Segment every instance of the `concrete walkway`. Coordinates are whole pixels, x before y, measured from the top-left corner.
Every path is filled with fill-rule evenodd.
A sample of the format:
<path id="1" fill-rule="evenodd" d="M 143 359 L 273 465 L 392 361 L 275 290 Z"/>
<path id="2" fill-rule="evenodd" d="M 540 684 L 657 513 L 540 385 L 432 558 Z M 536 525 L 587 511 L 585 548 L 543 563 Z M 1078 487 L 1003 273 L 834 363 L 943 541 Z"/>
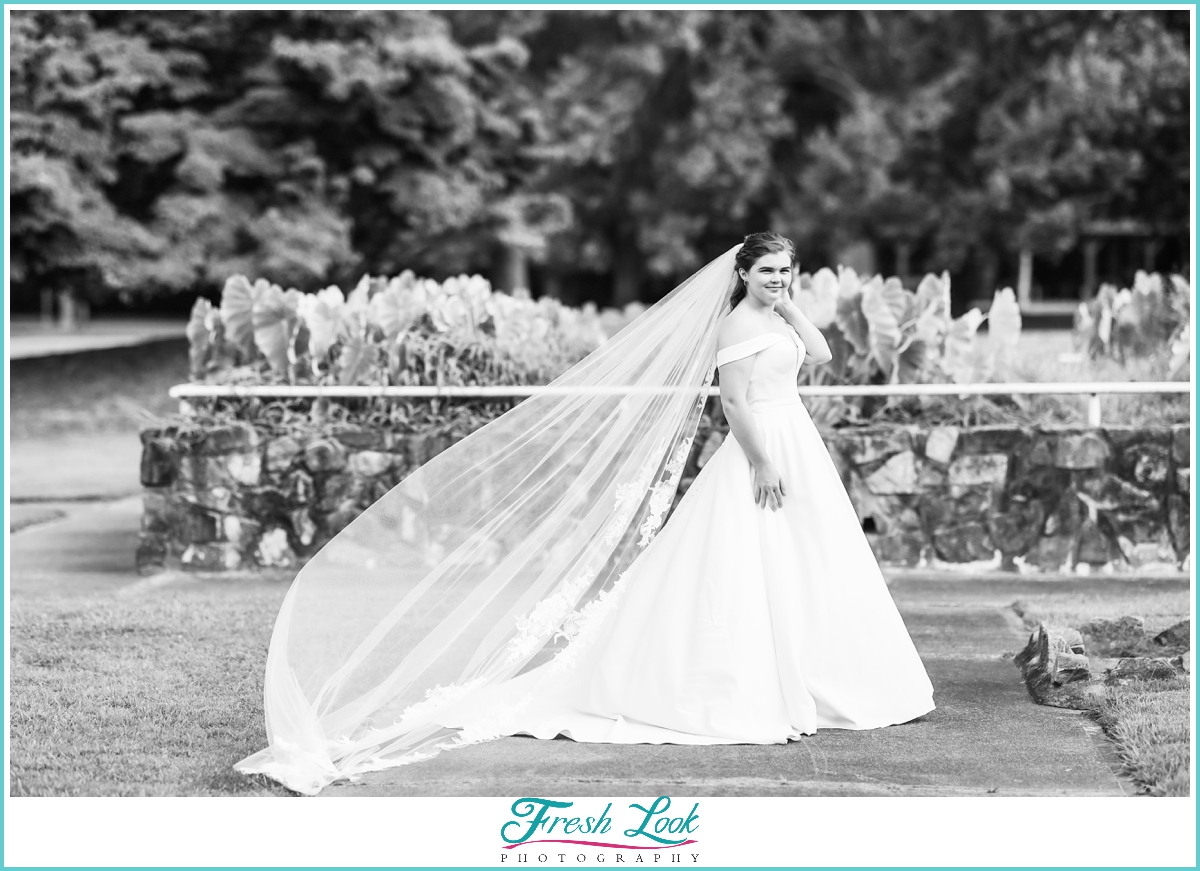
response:
<path id="1" fill-rule="evenodd" d="M 52 439 L 13 439 L 10 443 L 11 453 L 9 462 L 11 499 L 13 503 L 113 499 L 141 493 L 139 472 L 142 446 L 137 432 L 120 432 L 56 437 Z"/>
<path id="2" fill-rule="evenodd" d="M 91 503 L 65 502 L 38 503 L 36 507 L 52 516 L 42 522 L 28 526 L 11 535 L 9 591 L 12 598 L 20 596 L 67 596 L 114 592 L 139 582 L 135 561 L 142 507 L 141 496 L 132 496 L 121 500 Z"/>
<path id="3" fill-rule="evenodd" d="M 687 794 L 712 796 L 959 795 L 1038 796 L 1118 796 L 1134 792 L 1117 777 L 1115 759 L 1103 738 L 1082 712 L 1038 706 L 1029 699 L 1011 658 L 1028 635 L 1007 606 L 1015 599 L 1050 590 L 1188 589 L 1187 577 L 1046 579 L 1013 577 L 980 579 L 908 571 L 891 577 L 890 588 L 935 686 L 936 710 L 914 722 L 871 731 L 827 730 L 788 745 L 722 745 L 705 747 L 579 744 L 563 737 L 550 742 L 515 736 L 442 754 L 431 760 L 365 776 L 361 782 L 334 784 L 322 796 L 508 796 L 534 793 L 575 796 Z M 138 578 L 132 560 L 140 517 L 139 496 L 114 501 L 39 503 L 60 516 L 12 534 L 10 592 L 14 597 L 131 594 L 142 588 L 180 581 L 169 577 Z"/>
<path id="4" fill-rule="evenodd" d="M 547 795 L 586 796 L 685 794 L 703 796 L 1119 796 L 1133 792 L 1117 778 L 1113 759 L 1098 729 L 1081 712 L 1038 706 L 1030 700 L 1011 657 L 1028 636 L 1006 605 L 1032 587 L 1044 591 L 1048 584 L 1080 584 L 1079 580 L 990 582 L 926 577 L 912 573 L 892 580 L 890 588 L 934 684 L 936 709 L 918 720 L 874 731 L 826 730 L 789 745 L 715 745 L 711 746 L 579 744 L 563 737 L 550 741 L 514 736 L 449 752 L 420 763 L 366 775 L 361 782 L 333 784 L 322 796 L 478 796 Z M 1186 580 L 1146 581 L 1186 588 Z"/>

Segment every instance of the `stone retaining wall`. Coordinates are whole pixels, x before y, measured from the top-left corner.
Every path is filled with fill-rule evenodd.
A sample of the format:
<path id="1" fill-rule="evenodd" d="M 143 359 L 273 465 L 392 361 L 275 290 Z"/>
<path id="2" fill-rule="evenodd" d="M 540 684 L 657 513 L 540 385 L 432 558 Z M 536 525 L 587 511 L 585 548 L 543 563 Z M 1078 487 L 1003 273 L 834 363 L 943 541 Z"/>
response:
<path id="1" fill-rule="evenodd" d="M 159 428 L 142 431 L 141 479 L 144 490 L 144 512 L 137 561 L 140 572 L 149 573 L 177 565 L 188 569 L 219 571 L 240 568 L 292 566 L 311 555 L 366 508 L 416 468 L 466 434 L 434 433 L 399 437 L 391 433 L 346 426 L 300 436 L 271 436 L 241 422 L 200 429 Z"/>
<path id="2" fill-rule="evenodd" d="M 1187 569 L 1189 565 L 1190 428 L 1181 425 L 1158 427 L 1053 428 L 884 426 L 823 433 L 877 557 L 885 564 L 962 563 L 998 559 L 1005 569 L 1069 570 L 1081 565 L 1119 569 L 1159 564 Z M 466 433 L 442 433 L 404 436 L 349 427 L 302 436 L 271 437 L 242 422 L 202 430 L 154 429 L 143 431 L 142 480 L 146 502 L 137 564 L 144 573 L 175 566 L 203 570 L 295 565 L 310 555 L 403 477 Z M 713 398 L 697 432 L 676 501 L 728 433 L 718 398 Z"/>
<path id="3" fill-rule="evenodd" d="M 1150 428 L 1119 426 L 1100 428 L 1063 427 L 1032 429 L 1013 427 L 906 427 L 836 432 L 826 441 L 880 561 L 914 566 L 922 559 L 958 563 L 991 559 L 998 551 L 1002 568 L 1029 567 L 1046 570 L 1069 570 L 1077 566 L 1124 568 L 1160 563 L 1183 567 L 1190 550 L 1190 427 L 1180 426 Z"/>

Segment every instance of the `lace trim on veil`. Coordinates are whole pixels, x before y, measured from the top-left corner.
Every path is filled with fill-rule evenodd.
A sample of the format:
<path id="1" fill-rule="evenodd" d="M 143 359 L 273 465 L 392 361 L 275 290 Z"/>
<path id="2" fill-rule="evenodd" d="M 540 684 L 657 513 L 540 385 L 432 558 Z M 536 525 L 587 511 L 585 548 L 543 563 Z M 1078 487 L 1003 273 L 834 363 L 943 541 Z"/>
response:
<path id="1" fill-rule="evenodd" d="M 538 602 L 527 615 L 515 618 L 517 633 L 504 647 L 504 659 L 509 663 L 527 658 L 542 648 L 548 640 L 566 639 L 566 643 L 545 666 L 545 682 L 561 679 L 573 669 L 580 654 L 592 644 L 606 618 L 622 597 L 637 557 L 608 589 L 601 591 L 581 609 L 576 606 L 599 570 L 588 564 L 583 571 Z M 656 536 L 674 497 L 694 441 L 694 432 L 679 441 L 663 469 L 664 478 L 651 486 L 655 470 L 667 448 L 661 441 L 632 479 L 614 487 L 613 519 L 606 530 L 604 542 L 611 545 L 627 531 L 632 518 L 649 491 L 648 512 L 639 527 L 638 556 Z M 436 745 L 438 750 L 455 749 L 501 737 L 508 722 L 526 708 L 536 695 L 532 692 L 485 707 L 468 725 L 459 728 L 452 740 Z M 405 708 L 396 726 L 427 718 L 440 707 L 463 699 L 489 682 L 483 677 L 429 689 L 424 700 Z M 360 772 L 428 758 L 435 753 L 413 753 L 395 760 L 370 759 Z M 715 363 L 710 369 L 694 410 L 701 413 L 707 400 L 707 391 L 716 370 Z M 342 737 L 337 744 L 356 743 Z M 376 734 L 387 731 L 387 727 L 370 731 Z"/>
<path id="2" fill-rule="evenodd" d="M 547 683 L 572 673 L 582 653 L 592 648 L 634 576 L 629 572 L 656 538 L 673 503 L 717 367 L 716 330 L 728 311 L 738 245 L 711 261 L 625 329 L 611 347 L 593 353 L 562 376 L 562 387 L 599 388 L 603 394 L 688 391 L 687 397 L 619 400 L 540 399 L 500 417 L 415 472 L 330 542 L 300 573 L 285 599 L 272 636 L 264 692 L 269 746 L 234 766 L 243 773 L 264 773 L 299 791 L 315 795 L 327 783 L 436 756 L 438 752 L 513 733 L 506 724 L 521 728 L 520 713 Z M 384 609 L 376 624 L 342 597 L 341 579 L 361 565 L 363 591 Z M 443 480 L 481 488 L 470 500 Z M 427 512 L 429 529 L 417 528 L 416 514 Z M 465 453 L 473 437 L 484 459 Z"/>

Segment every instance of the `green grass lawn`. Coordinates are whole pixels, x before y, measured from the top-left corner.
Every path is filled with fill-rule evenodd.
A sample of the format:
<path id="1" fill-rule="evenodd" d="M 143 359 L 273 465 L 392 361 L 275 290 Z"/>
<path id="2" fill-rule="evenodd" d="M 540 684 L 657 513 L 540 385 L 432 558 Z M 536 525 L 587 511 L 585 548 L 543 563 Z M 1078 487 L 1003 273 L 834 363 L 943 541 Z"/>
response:
<path id="1" fill-rule="evenodd" d="M 1134 680 L 1124 685 L 1105 686 L 1098 710 L 1091 713 L 1115 745 L 1126 772 L 1145 794 L 1157 796 L 1190 796 L 1190 674 L 1166 680 Z M 1182 590 L 1168 592 L 1158 591 L 1100 596 L 1076 593 L 1046 593 L 1023 597 L 1023 620 L 1032 629 L 1039 622 L 1076 627 L 1090 619 L 1143 616 L 1146 634 L 1151 636 L 1191 615 L 1191 592 Z"/>
<path id="2" fill-rule="evenodd" d="M 171 386 L 189 381 L 187 340 L 173 339 L 124 348 L 108 349 L 68 355 L 11 361 L 10 431 L 13 439 L 48 438 L 97 432 L 136 432 L 150 417 L 174 413 L 178 408 L 178 402 L 170 398 L 167 392 Z"/>
<path id="3" fill-rule="evenodd" d="M 1168 680 L 1139 680 L 1122 687 L 1108 688 L 1098 713 L 1098 719 L 1105 731 L 1114 741 L 1129 773 L 1147 794 L 1157 796 L 1190 796 L 1190 678 L 1185 676 Z"/>
<path id="4" fill-rule="evenodd" d="M 232 770 L 233 763 L 266 746 L 262 707 L 262 683 L 270 631 L 289 579 L 188 580 L 136 594 L 69 598 L 19 597 L 11 603 L 11 794 L 71 796 L 291 794 L 262 776 L 248 777 Z"/>
<path id="5" fill-rule="evenodd" d="M 1112 619 L 1127 615 L 1143 617 L 1146 635 L 1153 635 L 1189 617 L 1191 609 L 1191 594 L 1188 590 L 1154 591 L 1139 592 L 1133 589 L 1128 594 L 1064 592 L 1026 595 L 1021 599 L 1032 613 L 1025 621 L 1032 619 L 1031 630 L 1039 620 L 1052 624 L 1076 627 L 1090 620 L 1104 618 Z"/>

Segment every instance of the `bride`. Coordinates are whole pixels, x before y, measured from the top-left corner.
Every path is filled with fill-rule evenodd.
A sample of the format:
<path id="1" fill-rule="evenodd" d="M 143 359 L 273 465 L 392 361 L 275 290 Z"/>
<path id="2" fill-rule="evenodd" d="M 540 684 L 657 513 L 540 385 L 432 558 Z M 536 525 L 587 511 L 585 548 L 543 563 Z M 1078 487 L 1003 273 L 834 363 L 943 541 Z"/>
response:
<path id="1" fill-rule="evenodd" d="M 264 695 L 269 746 L 235 765 L 240 772 L 266 774 L 298 792 L 313 795 L 329 783 L 506 735 L 613 743 L 785 743 L 824 728 L 872 729 L 909 721 L 934 709 L 932 685 L 893 601 L 832 460 L 795 388 L 799 368 L 831 359 L 827 343 L 791 298 L 795 246 L 777 233 L 759 233 L 712 261 L 548 387 L 415 470 L 325 546 L 300 572 L 282 604 L 270 644 Z M 664 524 L 716 371 L 730 434 L 701 469 Z"/>

